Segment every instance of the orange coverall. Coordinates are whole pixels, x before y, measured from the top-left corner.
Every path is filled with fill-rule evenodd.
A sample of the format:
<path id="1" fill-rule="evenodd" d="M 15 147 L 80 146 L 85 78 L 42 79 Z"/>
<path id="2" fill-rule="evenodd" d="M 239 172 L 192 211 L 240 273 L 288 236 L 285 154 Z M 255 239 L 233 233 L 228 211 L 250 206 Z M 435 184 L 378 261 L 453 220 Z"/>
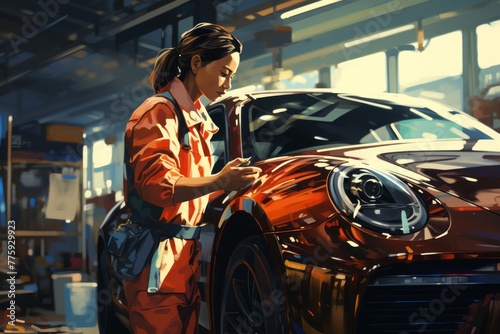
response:
<path id="1" fill-rule="evenodd" d="M 181 147 L 178 138 L 178 121 L 173 103 L 163 97 L 154 96 L 145 100 L 133 113 L 126 127 L 125 138 L 125 146 L 131 156 L 128 162 L 134 171 L 134 185 L 142 199 L 163 208 L 161 220 L 166 222 L 193 226 L 199 223 L 207 203 L 208 195 L 180 203 L 174 203 L 173 198 L 176 181 L 181 177 L 197 177 L 209 175 L 213 166 L 209 140 L 218 129 L 199 100 L 193 103 L 181 81 L 176 78 L 161 91 L 169 90 L 182 110 L 189 132 L 189 148 Z M 197 320 L 199 312 L 200 296 L 198 289 L 198 281 L 200 274 L 198 260 L 200 249 L 199 241 L 170 238 L 161 242 L 158 251 L 158 259 L 155 263 L 160 269 L 160 284 L 158 293 L 150 294 L 147 291 L 150 267 L 146 267 L 138 278 L 132 281 L 124 281 L 125 294 L 129 308 L 129 316 L 134 333 L 140 334 L 145 333 L 151 334 L 164 333 L 172 334 L 181 333 L 197 333 Z"/>

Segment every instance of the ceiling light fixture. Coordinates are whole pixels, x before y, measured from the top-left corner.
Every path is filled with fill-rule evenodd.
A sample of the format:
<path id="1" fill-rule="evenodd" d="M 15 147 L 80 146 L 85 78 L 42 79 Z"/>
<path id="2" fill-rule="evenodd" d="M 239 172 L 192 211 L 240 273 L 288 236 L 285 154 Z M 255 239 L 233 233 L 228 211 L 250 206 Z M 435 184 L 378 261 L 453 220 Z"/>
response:
<path id="1" fill-rule="evenodd" d="M 383 38 L 397 34 L 403 32 L 410 30 L 415 29 L 415 25 L 414 24 L 410 24 L 408 25 L 407 25 L 392 29 L 366 36 L 344 43 L 344 46 L 347 48 L 358 45 L 362 44 L 375 40 Z"/>
<path id="2" fill-rule="evenodd" d="M 323 7 L 327 5 L 333 4 L 341 1 L 343 0 L 321 0 L 292 10 L 282 13 L 280 17 L 282 19 L 286 19 L 306 12 Z"/>
<path id="3" fill-rule="evenodd" d="M 281 11 L 293 6 L 294 6 L 305 1 L 306 0 L 288 0 L 290 1 L 285 1 L 278 4 L 274 0 L 272 6 L 268 7 L 257 12 L 255 13 L 258 15 L 264 17 L 268 15 L 273 14 L 277 11 Z"/>
<path id="4" fill-rule="evenodd" d="M 424 43 L 424 32 L 422 23 L 422 19 L 420 19 L 418 20 L 417 29 L 417 42 L 418 48 L 417 46 L 418 51 L 422 52 L 425 50 Z"/>

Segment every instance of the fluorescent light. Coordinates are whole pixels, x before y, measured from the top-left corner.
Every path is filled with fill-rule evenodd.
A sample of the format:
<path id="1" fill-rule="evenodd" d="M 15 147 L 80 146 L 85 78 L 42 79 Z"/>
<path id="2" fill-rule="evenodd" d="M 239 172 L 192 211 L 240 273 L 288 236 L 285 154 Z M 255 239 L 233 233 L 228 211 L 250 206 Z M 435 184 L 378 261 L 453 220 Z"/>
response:
<path id="1" fill-rule="evenodd" d="M 415 24 L 411 24 L 407 25 L 392 29 L 377 33 L 356 39 L 352 41 L 344 43 L 344 46 L 347 48 L 357 45 L 358 45 L 371 41 L 378 39 L 384 38 L 399 33 L 410 30 L 415 28 Z"/>
<path id="2" fill-rule="evenodd" d="M 439 14 L 438 13 L 438 18 L 441 19 L 447 19 L 457 16 L 459 13 L 456 11 L 449 11 L 451 12 L 447 12 Z"/>
<path id="3" fill-rule="evenodd" d="M 343 0 L 321 0 L 292 10 L 285 12 L 280 15 L 281 19 L 285 19 L 304 13 L 321 7 L 335 3 L 342 1 Z"/>

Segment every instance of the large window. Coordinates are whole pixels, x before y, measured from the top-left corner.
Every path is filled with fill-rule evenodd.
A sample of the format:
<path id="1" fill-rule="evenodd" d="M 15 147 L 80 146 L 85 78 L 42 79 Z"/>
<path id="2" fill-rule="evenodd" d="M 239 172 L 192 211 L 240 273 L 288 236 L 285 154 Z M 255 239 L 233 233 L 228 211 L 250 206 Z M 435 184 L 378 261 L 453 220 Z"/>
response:
<path id="1" fill-rule="evenodd" d="M 112 148 L 111 146 L 106 144 L 104 140 L 100 140 L 96 142 L 95 142 L 93 146 L 93 157 L 92 155 L 93 167 L 96 169 L 110 164 L 112 160 Z"/>
<path id="2" fill-rule="evenodd" d="M 88 166 L 92 169 L 92 180 L 87 184 L 93 192 L 90 197 L 103 195 L 112 191 L 117 191 L 122 189 L 123 177 L 123 140 L 118 140 L 112 143 L 106 143 L 105 140 L 98 140 L 92 146 L 92 166 Z"/>
<path id="3" fill-rule="evenodd" d="M 478 63 L 480 70 L 479 80 L 481 89 L 490 84 L 500 82 L 500 56 L 498 52 L 498 36 L 500 36 L 500 20 L 478 26 L 476 30 L 478 43 Z"/>
<path id="4" fill-rule="evenodd" d="M 463 109 L 463 93 L 462 64 L 462 31 L 456 31 L 447 34 L 432 38 L 427 44 L 424 52 L 414 51 L 404 51 L 399 54 L 399 74 L 400 92 L 415 96 L 419 96 L 429 98 L 445 103 L 459 109 Z"/>
<path id="5" fill-rule="evenodd" d="M 337 67 L 332 66 L 331 71 L 331 84 L 333 89 L 340 91 L 356 92 L 359 91 L 374 91 L 383 92 L 387 90 L 387 76 L 386 55 L 382 52 L 377 53 L 339 63 Z"/>

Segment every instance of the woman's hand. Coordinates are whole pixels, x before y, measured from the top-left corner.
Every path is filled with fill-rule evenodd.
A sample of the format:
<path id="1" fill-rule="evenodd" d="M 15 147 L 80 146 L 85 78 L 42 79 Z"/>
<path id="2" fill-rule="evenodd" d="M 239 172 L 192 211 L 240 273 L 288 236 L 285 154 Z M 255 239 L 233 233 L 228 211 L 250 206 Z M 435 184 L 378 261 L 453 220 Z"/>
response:
<path id="1" fill-rule="evenodd" d="M 219 173 L 208 176 L 191 178 L 189 177 L 180 177 L 175 184 L 174 199 L 174 203 L 184 202 L 210 193 L 219 190 L 236 191 L 248 186 L 257 179 L 262 170 L 257 167 L 237 167 L 248 159 L 238 158 L 227 163 Z"/>
<path id="2" fill-rule="evenodd" d="M 218 187 L 225 190 L 234 191 L 239 190 L 249 185 L 255 181 L 259 177 L 261 170 L 260 168 L 251 166 L 247 167 L 239 167 L 239 165 L 249 160 L 242 158 L 237 158 L 227 163 L 223 168 L 217 175 L 217 180 L 216 180 Z"/>

